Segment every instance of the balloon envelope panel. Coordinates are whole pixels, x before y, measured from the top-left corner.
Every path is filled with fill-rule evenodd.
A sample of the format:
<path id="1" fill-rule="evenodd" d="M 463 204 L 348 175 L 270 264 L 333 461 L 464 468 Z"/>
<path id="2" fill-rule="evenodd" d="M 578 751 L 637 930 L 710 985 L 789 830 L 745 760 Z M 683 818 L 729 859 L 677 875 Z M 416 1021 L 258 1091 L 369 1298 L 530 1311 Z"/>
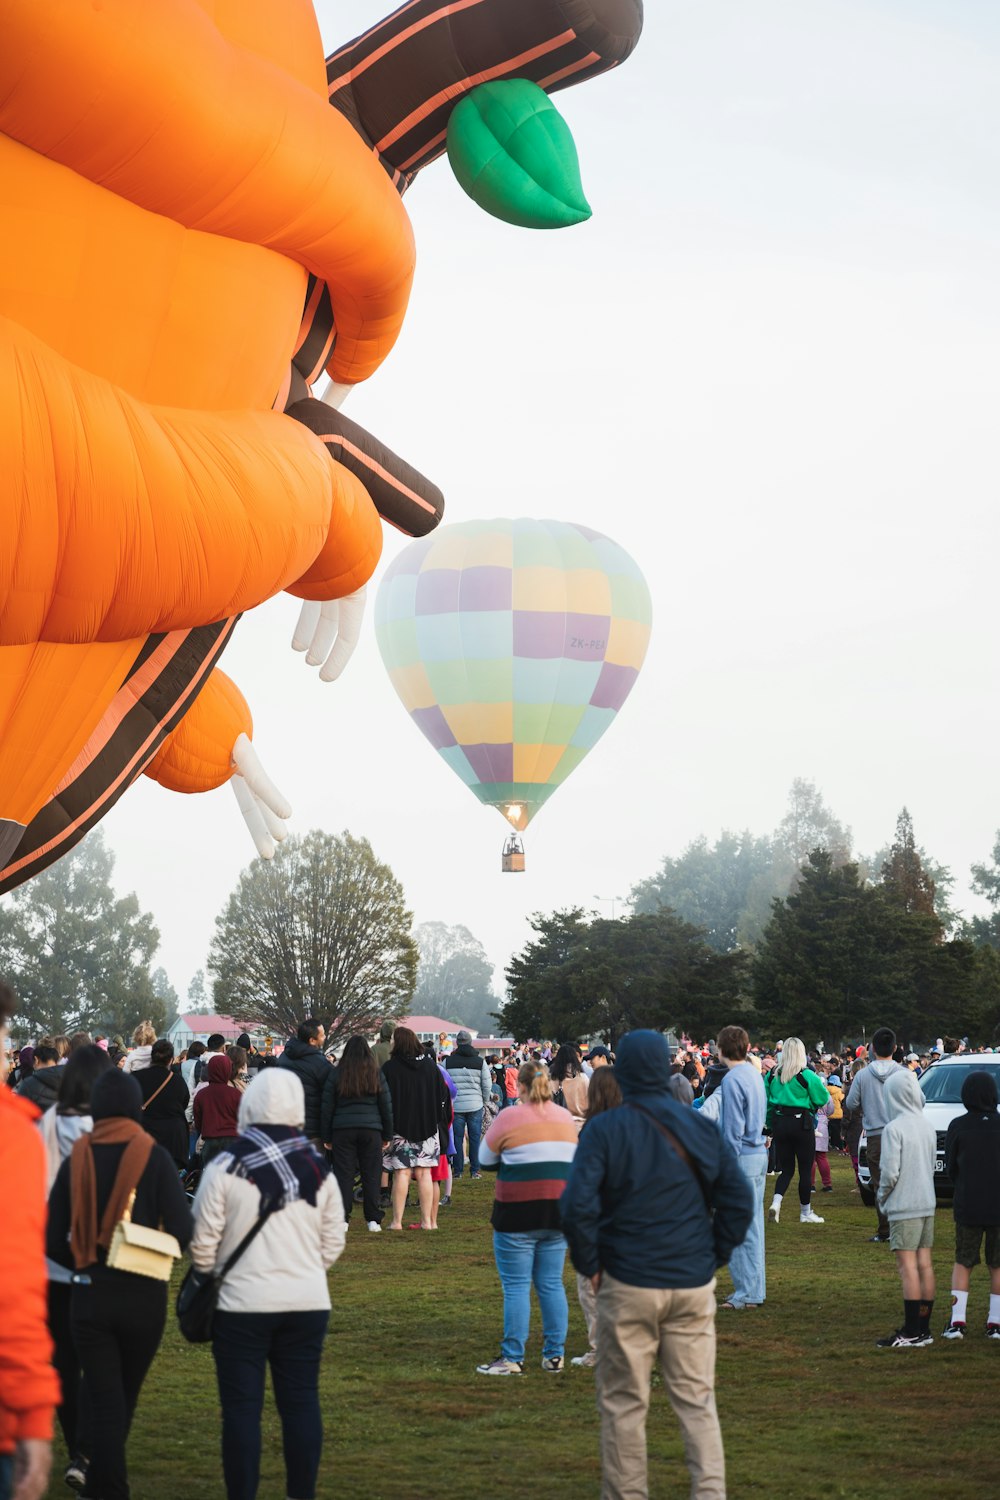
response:
<path id="1" fill-rule="evenodd" d="M 378 646 L 395 689 L 420 731 L 482 803 L 497 807 L 514 827 L 521 830 L 606 731 L 629 693 L 644 659 L 651 625 L 651 602 L 645 580 L 633 559 L 615 541 L 574 522 L 499 519 L 448 525 L 408 546 L 387 570 L 378 591 L 375 617 Z"/>

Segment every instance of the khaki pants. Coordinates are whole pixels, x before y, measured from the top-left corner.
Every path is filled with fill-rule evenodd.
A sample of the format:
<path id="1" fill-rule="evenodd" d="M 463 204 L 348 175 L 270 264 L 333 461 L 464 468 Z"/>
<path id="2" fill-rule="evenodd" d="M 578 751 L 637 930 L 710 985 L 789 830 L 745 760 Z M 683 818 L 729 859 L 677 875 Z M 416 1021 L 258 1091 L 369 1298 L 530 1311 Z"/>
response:
<path id="1" fill-rule="evenodd" d="M 715 1281 L 699 1288 L 673 1290 L 636 1287 L 615 1280 L 605 1272 L 597 1298 L 597 1400 L 601 1420 L 602 1500 L 648 1500 L 646 1426 L 652 1369 L 658 1355 L 665 1388 L 681 1427 L 687 1465 L 691 1475 L 691 1500 L 725 1500 L 725 1462 L 714 1392 L 715 1354 Z"/>

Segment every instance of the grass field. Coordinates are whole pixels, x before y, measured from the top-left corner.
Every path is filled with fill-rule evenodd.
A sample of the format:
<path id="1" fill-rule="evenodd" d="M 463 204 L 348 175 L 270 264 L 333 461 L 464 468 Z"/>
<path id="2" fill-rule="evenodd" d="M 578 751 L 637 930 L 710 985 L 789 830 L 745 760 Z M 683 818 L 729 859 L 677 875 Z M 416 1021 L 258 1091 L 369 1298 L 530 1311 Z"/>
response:
<path id="1" fill-rule="evenodd" d="M 805 1500 L 917 1500 L 1000 1495 L 997 1449 L 1000 1346 L 984 1340 L 988 1284 L 984 1267 L 974 1272 L 967 1341 L 951 1345 L 938 1337 L 947 1317 L 953 1235 L 950 1209 L 937 1212 L 935 1344 L 926 1350 L 876 1351 L 874 1341 L 902 1320 L 892 1252 L 866 1242 L 875 1215 L 860 1204 L 848 1163 L 835 1159 L 834 1193 L 816 1195 L 824 1227 L 799 1226 L 792 1195 L 785 1223 L 767 1226 L 768 1302 L 759 1311 L 719 1314 L 718 1396 L 727 1455 L 730 1497 L 763 1496 Z M 569 1368 L 561 1378 L 541 1374 L 537 1307 L 523 1378 L 502 1380 L 478 1378 L 473 1367 L 498 1353 L 502 1307 L 488 1221 L 493 1183 L 461 1180 L 438 1234 L 368 1234 L 357 1212 L 343 1257 L 331 1272 L 332 1320 L 322 1370 L 325 1447 L 318 1496 L 384 1500 L 460 1500 L 523 1494 L 570 1500 L 599 1495 L 598 1429 L 591 1371 Z M 142 1397 L 130 1445 L 130 1473 L 134 1500 L 213 1500 L 224 1496 L 218 1455 L 219 1415 L 210 1349 L 185 1344 L 171 1323 Z M 654 1500 L 688 1496 L 676 1424 L 657 1382 L 649 1422 L 650 1493 Z M 270 1395 L 265 1410 L 261 1500 L 284 1497 L 280 1429 Z M 587 1347 L 571 1271 L 566 1265 L 571 1314 L 567 1357 Z M 65 1496 L 60 1450 L 50 1494 Z M 731 1287 L 724 1272 L 719 1277 L 719 1300 Z"/>

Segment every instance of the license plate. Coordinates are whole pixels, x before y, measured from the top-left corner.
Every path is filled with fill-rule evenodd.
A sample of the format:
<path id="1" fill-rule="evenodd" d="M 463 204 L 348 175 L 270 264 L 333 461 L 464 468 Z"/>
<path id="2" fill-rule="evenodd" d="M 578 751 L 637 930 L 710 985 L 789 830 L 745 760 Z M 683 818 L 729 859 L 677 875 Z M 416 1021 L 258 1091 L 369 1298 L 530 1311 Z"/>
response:
<path id="1" fill-rule="evenodd" d="M 935 1174 L 944 1174 L 944 1159 L 942 1155 L 935 1158 Z"/>

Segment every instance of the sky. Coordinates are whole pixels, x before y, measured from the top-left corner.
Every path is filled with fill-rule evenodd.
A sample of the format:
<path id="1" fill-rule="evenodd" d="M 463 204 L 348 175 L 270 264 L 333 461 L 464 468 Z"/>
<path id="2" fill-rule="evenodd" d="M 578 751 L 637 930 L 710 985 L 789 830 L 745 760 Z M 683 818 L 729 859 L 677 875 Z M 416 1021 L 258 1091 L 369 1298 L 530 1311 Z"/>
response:
<path id="1" fill-rule="evenodd" d="M 467 925 L 499 970 L 530 937 L 529 914 L 575 905 L 603 913 L 692 839 L 728 827 L 772 831 L 796 775 L 813 780 L 863 852 L 885 845 L 905 802 L 921 845 L 957 875 L 957 902 L 972 911 L 967 867 L 988 857 L 1000 819 L 995 626 L 1000 209 L 1000 16 L 974 0 L 651 0 L 640 46 L 624 68 L 554 96 L 576 139 L 592 220 L 558 233 L 518 230 L 485 216 L 462 192 L 443 158 L 424 172 L 404 199 L 416 232 L 418 267 L 408 319 L 394 353 L 343 409 L 444 488 L 448 520 L 526 515 L 577 521 L 610 534 L 641 562 L 654 600 L 654 629 L 645 668 L 614 726 L 528 829 L 526 873 L 501 875 L 502 818 L 479 804 L 418 733 L 395 696 L 375 648 L 371 591 L 363 641 L 342 680 L 326 686 L 289 647 L 299 604 L 284 595 L 242 620 L 222 664 L 251 702 L 258 754 L 295 809 L 291 827 L 364 835 L 401 881 L 415 920 Z M 180 798 L 143 779 L 103 822 L 121 889 L 134 889 L 161 929 L 160 961 L 181 993 L 206 959 L 215 917 L 254 851 L 230 791 Z M 317 7 L 327 52 L 381 18 L 382 4 L 328 0 Z M 380 573 L 404 542 L 388 531 Z"/>

